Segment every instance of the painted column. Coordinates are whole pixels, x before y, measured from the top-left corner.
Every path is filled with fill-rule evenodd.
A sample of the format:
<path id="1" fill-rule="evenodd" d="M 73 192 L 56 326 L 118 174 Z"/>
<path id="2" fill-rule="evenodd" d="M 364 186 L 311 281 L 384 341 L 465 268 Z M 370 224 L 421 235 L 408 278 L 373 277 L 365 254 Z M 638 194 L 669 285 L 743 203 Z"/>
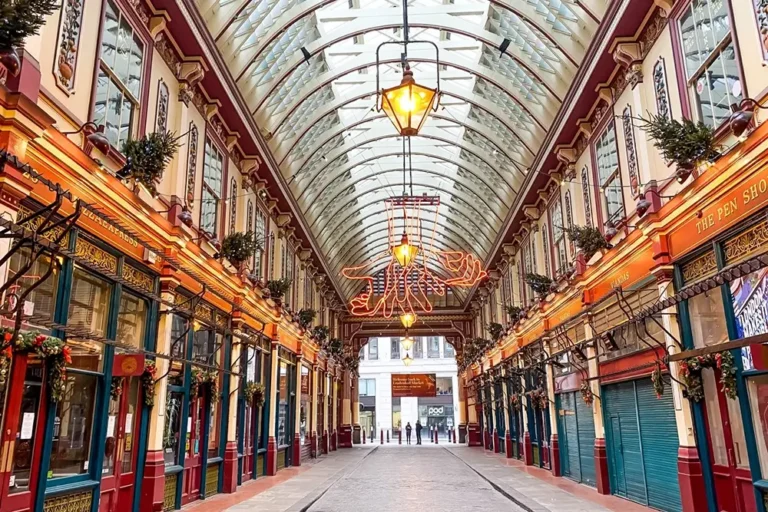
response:
<path id="1" fill-rule="evenodd" d="M 708 510 L 707 491 L 698 449 L 696 444 L 695 429 L 692 410 L 687 400 L 682 396 L 682 388 L 678 382 L 671 380 L 671 391 L 675 405 L 675 415 L 679 442 L 678 455 L 678 478 L 680 487 L 683 512 L 694 512 Z M 671 283 L 672 277 L 672 268 L 662 268 L 655 271 L 659 293 L 659 302 L 675 294 L 674 288 Z M 660 321 L 665 329 L 676 336 L 678 340 L 682 339 L 681 330 L 676 315 L 663 315 Z M 679 348 L 672 337 L 664 332 L 665 342 L 669 354 L 680 353 Z M 669 365 L 669 370 L 673 376 L 679 374 L 679 363 L 674 362 Z"/>
<path id="2" fill-rule="evenodd" d="M 588 371 L 590 379 L 590 387 L 593 394 L 596 398 L 592 404 L 595 429 L 595 441 L 594 452 L 597 490 L 601 494 L 610 494 L 610 484 L 603 417 L 600 383 L 598 378 L 599 374 L 598 361 L 595 347 L 587 347 L 586 353 L 588 360 Z M 589 321 L 585 321 L 584 325 L 585 331 L 585 339 L 592 339 L 595 335 Z"/>
<path id="3" fill-rule="evenodd" d="M 331 409 L 330 399 L 331 395 L 328 384 L 329 380 L 329 372 L 326 372 L 322 383 L 324 400 L 323 423 L 320 427 L 321 433 L 321 452 L 326 455 L 329 451 L 329 429 Z"/>
<path id="4" fill-rule="evenodd" d="M 503 398 L 502 402 L 504 410 L 503 417 L 504 415 L 505 431 L 505 454 L 506 458 L 513 458 L 513 451 L 511 434 L 510 413 L 510 409 L 511 405 L 509 399 L 511 395 L 511 389 L 509 389 L 509 383 L 506 369 L 503 369 L 503 375 L 502 388 Z"/>
<path id="5" fill-rule="evenodd" d="M 554 476 L 561 476 L 561 472 L 559 452 L 558 432 L 557 427 L 557 412 L 554 406 L 555 402 L 555 391 L 554 370 L 552 364 L 547 364 L 546 367 L 547 394 L 550 401 L 549 412 L 551 429 L 550 446 L 550 451 L 551 469 Z M 551 347 L 549 347 L 549 353 L 552 353 Z"/>
<path id="6" fill-rule="evenodd" d="M 337 430 L 338 420 L 338 397 L 339 389 L 337 377 L 335 377 L 331 380 L 332 392 L 332 422 L 330 430 L 332 432 L 331 437 L 330 448 L 333 452 L 337 449 L 338 441 L 338 434 Z"/>
<path id="7" fill-rule="evenodd" d="M 271 355 L 270 360 L 271 364 L 269 377 L 271 394 L 268 401 L 268 434 L 266 458 L 266 474 L 269 476 L 275 475 L 277 471 L 277 456 L 276 433 L 277 396 L 279 388 L 278 379 L 279 364 L 278 355 L 278 351 L 279 343 L 273 338 L 271 348 Z"/>
<path id="8" fill-rule="evenodd" d="M 495 380 L 492 379 L 489 387 L 490 393 L 491 420 L 492 422 L 492 448 L 494 453 L 500 453 L 499 442 L 499 436 L 498 432 L 499 428 L 497 424 L 497 409 L 498 405 L 496 401 L 496 391 Z"/>
<path id="9" fill-rule="evenodd" d="M 467 403 L 467 432 L 468 446 L 472 447 L 473 446 L 479 447 L 483 446 L 482 432 L 480 430 L 479 419 L 477 415 L 477 405 L 480 400 L 479 389 L 475 394 L 474 404 Z M 465 386 L 462 386 L 466 394 L 466 385 L 468 385 L 465 380 Z"/>
<path id="10" fill-rule="evenodd" d="M 238 472 L 237 426 L 237 417 L 239 392 L 241 377 L 231 374 L 229 375 L 228 416 L 226 438 L 223 466 L 224 471 L 222 493 L 233 493 L 237 490 Z M 232 347 L 231 350 L 230 362 L 240 361 L 240 355 L 243 347 L 238 338 L 231 338 Z M 232 329 L 239 329 L 238 325 L 234 324 Z"/>
<path id="11" fill-rule="evenodd" d="M 143 477 L 141 483 L 140 510 L 161 510 L 163 506 L 165 479 L 165 469 L 163 449 L 167 393 L 167 376 L 158 381 L 155 386 L 155 405 L 149 416 L 147 451 Z M 176 285 L 161 280 L 161 299 L 165 304 L 161 303 L 157 334 L 156 351 L 162 354 L 170 354 L 172 321 L 173 315 L 166 312 L 171 308 L 167 304 L 174 304 L 174 295 L 171 291 Z M 170 361 L 164 358 L 157 358 L 155 362 L 157 367 L 157 376 L 167 375 Z"/>
<path id="12" fill-rule="evenodd" d="M 465 375 L 460 375 L 457 379 L 457 383 L 456 388 L 458 391 L 458 442 L 462 444 L 467 443 L 467 430 L 468 426 L 467 424 L 468 420 L 467 415 L 467 397 Z"/>
<path id="13" fill-rule="evenodd" d="M 361 443 L 361 427 L 359 423 L 359 413 L 360 409 L 359 404 L 359 377 L 351 376 L 351 407 L 353 431 L 353 441 L 356 445 Z"/>
<path id="14" fill-rule="evenodd" d="M 318 365 L 314 364 L 312 368 L 311 399 L 312 407 L 311 405 L 310 426 L 310 438 L 311 442 L 310 451 L 312 457 L 317 457 L 317 437 L 318 397 Z"/>
<path id="15" fill-rule="evenodd" d="M 295 421 L 292 466 L 301 466 L 301 453 L 302 447 L 300 431 L 301 425 L 301 377 L 303 365 L 302 363 L 301 354 L 299 354 L 296 366 L 295 388 L 295 409 L 294 413 Z"/>
<path id="16" fill-rule="evenodd" d="M 341 430 L 339 434 L 339 446 L 342 448 L 352 448 L 352 427 L 351 404 L 351 377 L 349 372 L 345 370 L 342 373 L 342 380 L 343 384 L 342 389 L 342 423 Z"/>
<path id="17" fill-rule="evenodd" d="M 523 433 L 523 458 L 525 465 L 533 465 L 533 452 L 532 443 L 529 430 L 529 416 L 528 411 L 530 398 L 524 395 L 521 399 L 521 404 Z M 520 377 L 521 381 L 522 389 L 526 390 L 525 379 L 522 374 Z M 522 366 L 522 360 L 519 364 Z"/>

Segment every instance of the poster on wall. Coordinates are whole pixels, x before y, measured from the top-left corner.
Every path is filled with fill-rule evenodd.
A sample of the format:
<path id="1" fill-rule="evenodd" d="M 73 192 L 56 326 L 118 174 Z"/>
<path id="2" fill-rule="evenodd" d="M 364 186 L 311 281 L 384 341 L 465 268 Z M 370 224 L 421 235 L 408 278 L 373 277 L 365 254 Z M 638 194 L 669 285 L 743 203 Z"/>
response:
<path id="1" fill-rule="evenodd" d="M 736 279 L 730 283 L 733 310 L 736 321 L 737 339 L 768 333 L 768 268 L 764 268 L 743 277 Z M 763 369 L 766 365 L 762 363 L 764 359 L 760 345 L 741 348 L 742 359 L 744 370 Z M 759 351 L 755 362 L 755 349 Z"/>
<path id="2" fill-rule="evenodd" d="M 391 374 L 392 398 L 405 397 L 432 397 L 436 396 L 436 374 Z"/>

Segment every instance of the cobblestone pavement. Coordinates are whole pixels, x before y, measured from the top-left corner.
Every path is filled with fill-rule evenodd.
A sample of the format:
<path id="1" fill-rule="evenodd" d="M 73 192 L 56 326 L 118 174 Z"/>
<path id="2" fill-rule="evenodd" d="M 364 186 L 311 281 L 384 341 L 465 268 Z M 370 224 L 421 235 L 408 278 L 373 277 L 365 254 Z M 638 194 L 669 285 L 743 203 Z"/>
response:
<path id="1" fill-rule="evenodd" d="M 512 512 L 525 510 L 506 498 L 459 459 L 440 446 L 400 446 L 384 445 L 362 461 L 351 473 L 337 481 L 315 504 L 309 508 L 309 512 L 407 512 L 413 511 L 488 512 Z"/>

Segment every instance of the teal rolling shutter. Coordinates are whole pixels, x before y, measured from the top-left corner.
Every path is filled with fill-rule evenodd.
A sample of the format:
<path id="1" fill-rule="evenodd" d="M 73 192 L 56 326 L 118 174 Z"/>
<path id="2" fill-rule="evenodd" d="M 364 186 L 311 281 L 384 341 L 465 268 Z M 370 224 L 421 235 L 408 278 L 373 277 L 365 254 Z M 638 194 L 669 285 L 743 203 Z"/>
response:
<path id="1" fill-rule="evenodd" d="M 604 387 L 603 394 L 604 416 L 606 424 L 606 440 L 612 493 L 643 504 L 647 503 L 645 476 L 638 423 L 638 414 L 634 382 L 630 381 Z"/>
<path id="2" fill-rule="evenodd" d="M 558 416 L 561 425 L 560 432 L 562 437 L 558 438 L 560 449 L 562 465 L 561 468 L 563 475 L 576 481 L 581 481 L 582 476 L 581 473 L 578 452 L 579 454 L 579 443 L 574 404 L 574 393 L 565 393 L 558 395 L 560 404 L 558 411 Z"/>
<path id="3" fill-rule="evenodd" d="M 636 380 L 636 387 L 640 424 L 640 429 L 646 473 L 649 506 L 664 511 L 678 511 L 682 509 L 678 477 L 677 459 L 678 455 L 678 440 L 673 399 L 669 391 L 657 400 L 650 378 Z M 672 388 L 668 379 L 665 384 L 667 391 Z"/>
<path id="4" fill-rule="evenodd" d="M 581 481 L 585 484 L 594 487 L 596 486 L 596 477 L 594 461 L 594 452 L 595 432 L 594 419 L 592 407 L 585 404 L 580 393 L 573 393 L 575 404 L 579 443 L 579 457 L 581 464 Z"/>

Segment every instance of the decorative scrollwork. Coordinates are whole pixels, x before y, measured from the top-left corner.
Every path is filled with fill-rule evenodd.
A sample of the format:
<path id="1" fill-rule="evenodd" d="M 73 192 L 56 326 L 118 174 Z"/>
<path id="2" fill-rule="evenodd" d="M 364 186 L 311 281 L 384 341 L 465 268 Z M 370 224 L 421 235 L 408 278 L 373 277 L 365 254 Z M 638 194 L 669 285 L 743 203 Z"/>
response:
<path id="1" fill-rule="evenodd" d="M 166 475 L 165 480 L 164 486 L 163 505 L 163 512 L 167 512 L 171 511 L 175 509 L 177 478 L 178 478 L 177 474 L 173 474 L 169 475 Z"/>
<path id="2" fill-rule="evenodd" d="M 583 198 L 585 217 L 585 224 L 588 226 L 593 226 L 592 219 L 591 202 L 589 188 L 589 182 L 588 169 L 585 165 L 581 173 Z"/>
<path id="3" fill-rule="evenodd" d="M 87 492 L 53 497 L 46 500 L 43 507 L 44 512 L 90 512 L 92 504 L 92 492 Z"/>
<path id="4" fill-rule="evenodd" d="M 694 282 L 707 275 L 717 270 L 717 265 L 714 251 L 708 251 L 708 252 L 686 264 L 682 266 L 682 272 L 683 278 L 686 283 Z"/>
<path id="5" fill-rule="evenodd" d="M 75 249 L 75 255 L 99 268 L 103 269 L 113 274 L 117 273 L 117 257 L 82 239 L 77 239 Z"/>
<path id="6" fill-rule="evenodd" d="M 129 265 L 123 265 L 123 278 L 131 284 L 144 291 L 151 293 L 154 291 L 154 279 L 149 275 Z"/>
<path id="7" fill-rule="evenodd" d="M 62 2 L 58 40 L 58 55 L 54 62 L 54 73 L 57 85 L 67 93 L 71 93 L 74 89 L 78 50 L 81 31 L 83 11 L 83 0 L 66 0 Z"/>
<path id="8" fill-rule="evenodd" d="M 730 264 L 747 258 L 759 252 L 763 251 L 768 241 L 768 221 L 763 221 L 741 233 L 734 238 L 725 242 L 724 247 L 726 264 Z"/>

